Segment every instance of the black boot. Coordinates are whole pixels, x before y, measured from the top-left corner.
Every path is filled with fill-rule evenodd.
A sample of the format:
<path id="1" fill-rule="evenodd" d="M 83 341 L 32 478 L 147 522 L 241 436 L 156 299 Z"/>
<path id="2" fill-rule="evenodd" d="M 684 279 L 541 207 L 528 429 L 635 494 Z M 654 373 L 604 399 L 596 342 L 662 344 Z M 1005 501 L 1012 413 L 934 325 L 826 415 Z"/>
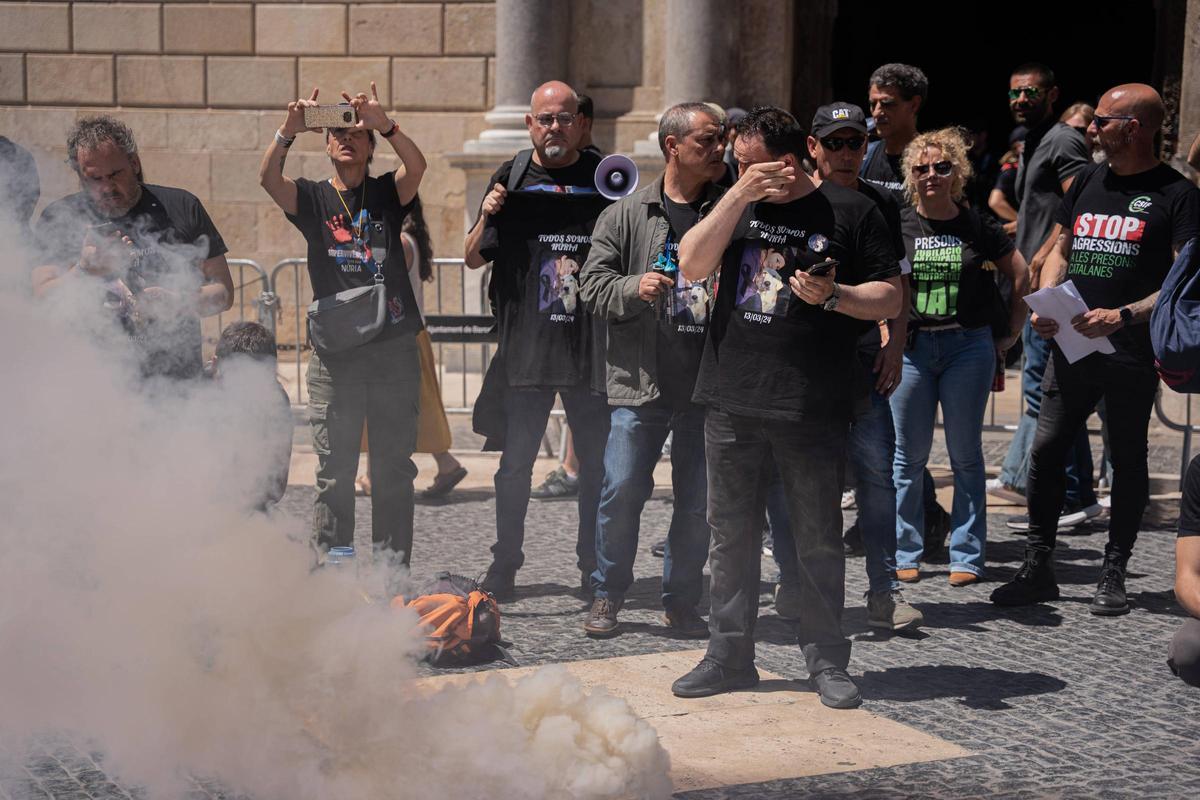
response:
<path id="1" fill-rule="evenodd" d="M 994 590 L 990 598 L 993 603 L 1003 606 L 1024 606 L 1058 599 L 1060 595 L 1053 568 L 1053 552 L 1035 550 L 1027 548 L 1025 552 L 1025 561 L 1012 581 L 1001 586 Z"/>
<path id="2" fill-rule="evenodd" d="M 1128 557 L 1106 554 L 1097 588 L 1090 609 L 1092 614 L 1104 616 L 1118 616 L 1130 612 L 1125 590 L 1126 568 Z"/>

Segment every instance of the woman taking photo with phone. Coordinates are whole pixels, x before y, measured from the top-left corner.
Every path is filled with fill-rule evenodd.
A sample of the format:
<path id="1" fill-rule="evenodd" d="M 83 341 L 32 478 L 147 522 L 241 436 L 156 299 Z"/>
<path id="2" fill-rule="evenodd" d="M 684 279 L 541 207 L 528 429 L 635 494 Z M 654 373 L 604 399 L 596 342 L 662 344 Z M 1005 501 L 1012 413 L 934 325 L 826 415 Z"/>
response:
<path id="1" fill-rule="evenodd" d="M 369 456 L 376 487 L 371 496 L 373 547 L 407 564 L 411 554 L 413 527 L 413 480 L 418 472 L 411 459 L 417 435 L 420 369 L 416 335 L 422 328 L 406 266 L 400 233 L 427 165 L 419 149 L 384 112 L 372 81 L 371 96 L 343 94 L 355 121 L 350 126 L 323 129 L 333 175 L 322 182 L 284 177 L 283 168 L 289 148 L 299 133 L 317 131 L 306 118 L 316 119 L 318 90 L 288 105 L 287 116 L 268 147 L 260 168 L 260 183 L 308 242 L 307 267 L 315 301 L 308 311 L 308 333 L 314 347 L 307 375 L 310 422 L 318 461 L 313 531 L 318 563 L 323 563 L 331 547 L 354 547 L 355 478 L 363 426 L 369 420 L 373 446 Z M 378 132 L 400 159 L 400 168 L 377 177 L 369 174 Z"/>
<path id="2" fill-rule="evenodd" d="M 966 586 L 983 577 L 986 539 L 986 480 L 981 444 L 982 423 L 990 389 L 1003 355 L 1020 334 L 1025 318 L 1024 296 L 1029 288 L 1026 262 L 997 223 L 964 204 L 963 191 L 971 172 L 966 143 L 956 128 L 920 134 L 904 150 L 902 168 L 911 203 L 902 213 L 902 231 L 907 257 L 912 265 L 908 344 L 903 355 L 903 378 L 890 400 L 897 434 L 894 470 L 899 522 L 896 577 L 905 582 L 917 581 L 924 549 L 923 536 L 922 474 L 929 456 L 938 405 L 942 407 L 945 436 L 954 479 L 950 542 L 950 584 Z M 1009 277 L 1013 286 L 1013 303 L 1005 305 L 995 280 L 996 268 Z"/>

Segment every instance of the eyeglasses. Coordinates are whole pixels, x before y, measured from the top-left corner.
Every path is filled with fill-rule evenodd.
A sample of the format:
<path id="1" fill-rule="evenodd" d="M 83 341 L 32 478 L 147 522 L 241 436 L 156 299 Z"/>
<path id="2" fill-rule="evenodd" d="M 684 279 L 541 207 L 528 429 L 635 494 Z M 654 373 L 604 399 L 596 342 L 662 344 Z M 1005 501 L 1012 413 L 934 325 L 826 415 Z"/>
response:
<path id="1" fill-rule="evenodd" d="M 1020 99 L 1023 93 L 1029 100 L 1037 100 L 1043 91 L 1039 86 L 1027 86 L 1008 90 L 1008 97 L 1010 101 L 1016 101 Z"/>
<path id="2" fill-rule="evenodd" d="M 941 177 L 947 177 L 952 174 L 954 166 L 952 162 L 948 160 L 944 160 L 931 164 L 923 164 L 913 165 L 912 172 L 918 176 L 924 176 L 930 171 L 931 165 L 935 174 Z"/>
<path id="3" fill-rule="evenodd" d="M 1092 118 L 1098 130 L 1104 128 L 1110 121 L 1117 120 L 1129 121 L 1137 118 L 1131 115 L 1120 115 L 1102 116 L 1097 114 Z"/>
<path id="4" fill-rule="evenodd" d="M 862 148 L 866 141 L 866 137 L 856 136 L 855 137 L 843 138 L 826 137 L 818 140 L 822 147 L 830 151 L 835 152 L 840 151 L 844 146 L 849 148 L 850 151 L 857 152 Z"/>
<path id="5" fill-rule="evenodd" d="M 539 114 L 534 117 L 535 120 L 540 127 L 549 129 L 557 122 L 560 128 L 566 128 L 572 126 L 575 122 L 577 115 L 567 112 L 561 112 L 557 114 Z"/>

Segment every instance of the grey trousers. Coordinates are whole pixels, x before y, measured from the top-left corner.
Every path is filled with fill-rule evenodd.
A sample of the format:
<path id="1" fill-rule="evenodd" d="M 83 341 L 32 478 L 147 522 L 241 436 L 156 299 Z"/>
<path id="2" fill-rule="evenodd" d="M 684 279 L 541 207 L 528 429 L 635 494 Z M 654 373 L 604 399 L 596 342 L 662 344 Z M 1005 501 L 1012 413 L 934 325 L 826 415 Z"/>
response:
<path id="1" fill-rule="evenodd" d="M 354 539 L 355 482 L 364 422 L 369 421 L 369 456 L 372 479 L 372 540 L 375 547 L 399 553 L 404 563 L 410 561 L 413 535 L 414 494 L 413 482 L 418 470 L 411 459 L 416 443 L 419 406 L 420 378 L 419 353 L 414 333 L 365 344 L 347 352 L 311 357 L 307 377 L 310 423 L 318 461 L 313 523 L 314 544 L 320 561 L 331 546 L 352 546 Z"/>
<path id="2" fill-rule="evenodd" d="M 1200 619 L 1188 618 L 1172 638 L 1168 653 L 1168 665 L 1174 674 L 1191 686 L 1200 687 Z"/>

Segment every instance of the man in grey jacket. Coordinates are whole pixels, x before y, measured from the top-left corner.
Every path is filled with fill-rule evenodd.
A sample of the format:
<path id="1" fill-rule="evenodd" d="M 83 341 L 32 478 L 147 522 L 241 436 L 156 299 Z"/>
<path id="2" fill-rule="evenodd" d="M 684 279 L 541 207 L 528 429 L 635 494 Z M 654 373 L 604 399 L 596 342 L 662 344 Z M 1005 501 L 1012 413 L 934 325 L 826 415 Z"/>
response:
<path id="1" fill-rule="evenodd" d="M 603 211 L 593 232 L 591 251 L 581 274 L 580 297 L 589 309 L 609 320 L 606 374 L 611 417 L 596 535 L 597 567 L 591 578 L 595 599 L 583 627 L 590 636 L 607 637 L 618 632 L 617 615 L 632 581 L 641 512 L 654 487 L 653 472 L 668 433 L 674 432 L 671 456 L 674 509 L 664 557 L 663 590 L 664 622 L 679 634 L 697 638 L 707 637 L 708 629 L 698 610 L 709 540 L 702 407 L 691 401 L 706 332 L 712 281 L 689 283 L 677 269 L 678 243 L 720 194 L 715 182 L 724 175 L 724 126 L 704 103 L 683 103 L 666 110 L 660 120 L 658 140 L 667 163 L 663 177 Z"/>

